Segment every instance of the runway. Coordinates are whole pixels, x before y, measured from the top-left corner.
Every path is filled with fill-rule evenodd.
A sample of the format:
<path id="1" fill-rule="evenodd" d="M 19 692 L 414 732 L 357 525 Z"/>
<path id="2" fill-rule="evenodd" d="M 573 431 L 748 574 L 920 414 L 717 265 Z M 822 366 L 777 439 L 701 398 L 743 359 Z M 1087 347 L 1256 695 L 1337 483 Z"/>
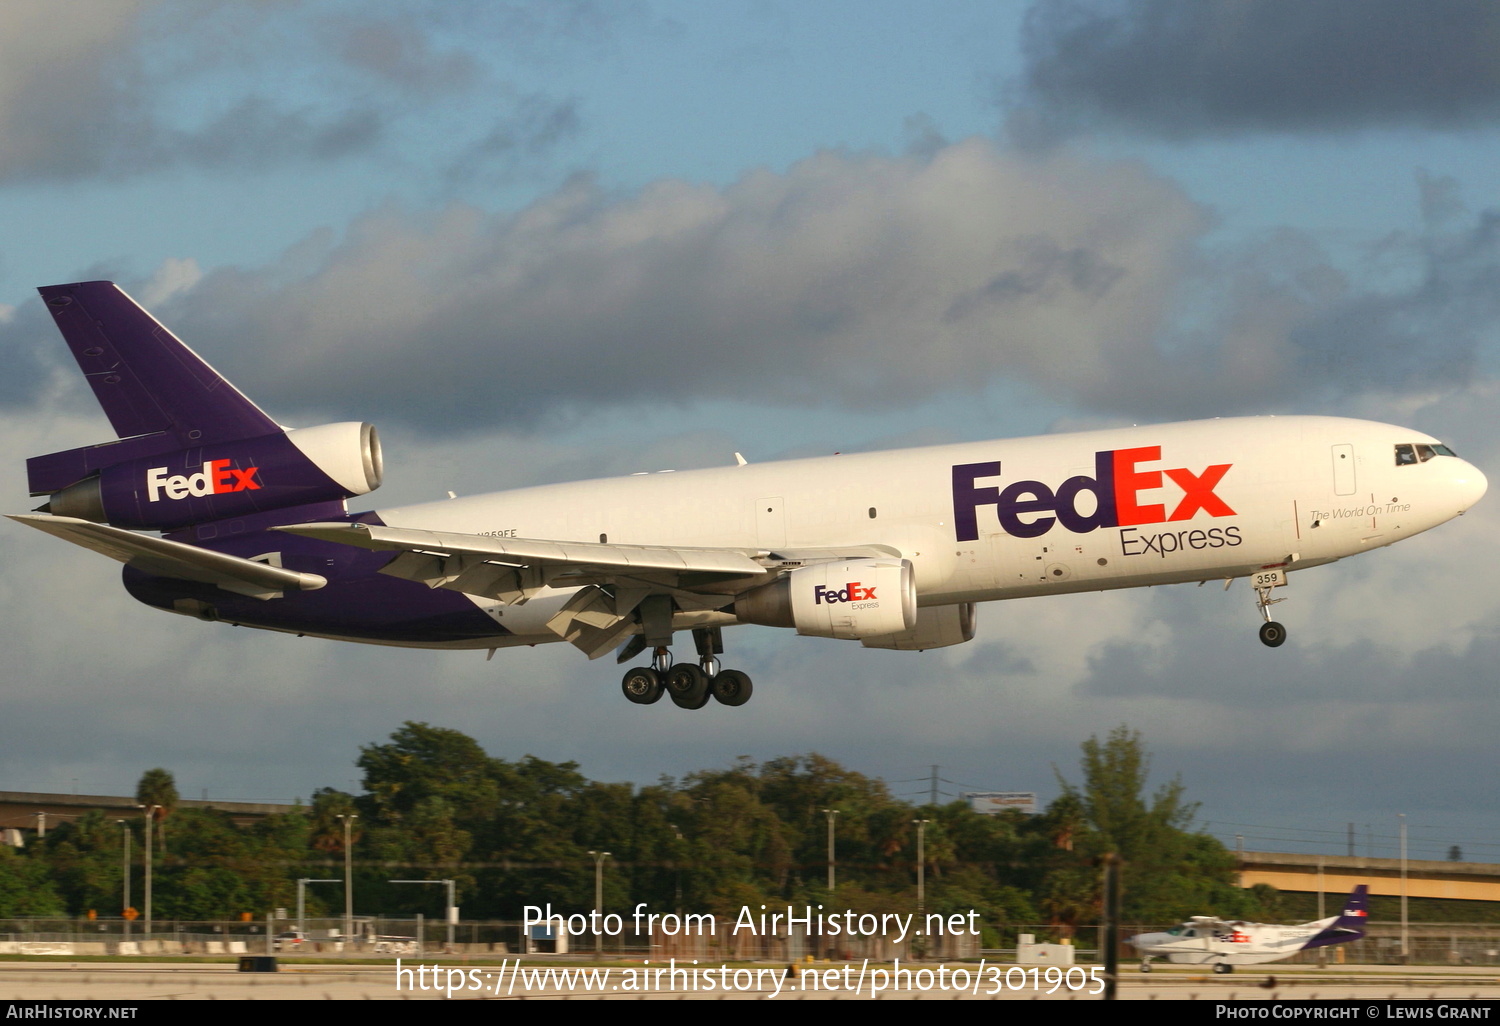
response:
<path id="1" fill-rule="evenodd" d="M 1016 965 L 991 966 L 983 973 L 974 962 L 912 967 L 910 976 L 893 980 L 889 967 L 809 964 L 790 976 L 784 966 L 676 967 L 617 964 L 596 969 L 556 963 L 424 963 L 420 977 L 413 971 L 419 963 L 402 961 L 407 974 L 398 980 L 395 964 L 320 964 L 284 962 L 277 973 L 241 973 L 233 963 L 168 963 L 69 962 L 0 962 L 0 998 L 11 1001 L 316 1000 L 765 1000 L 1101 1000 L 1097 985 L 1049 987 L 1048 981 Z M 1494 1001 L 1500 998 L 1500 971 L 1494 968 L 1358 966 L 1324 970 L 1306 966 L 1262 967 L 1225 976 L 1160 967 L 1146 976 L 1131 967 L 1122 975 L 1117 996 L 1123 1000 L 1233 1000 Z"/>

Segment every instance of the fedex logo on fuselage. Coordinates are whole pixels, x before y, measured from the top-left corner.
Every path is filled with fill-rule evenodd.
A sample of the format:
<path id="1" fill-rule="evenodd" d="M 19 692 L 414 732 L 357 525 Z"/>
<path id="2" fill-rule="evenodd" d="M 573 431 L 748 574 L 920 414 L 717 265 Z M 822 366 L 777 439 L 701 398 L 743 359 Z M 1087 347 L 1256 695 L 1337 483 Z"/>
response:
<path id="1" fill-rule="evenodd" d="M 815 604 L 830 604 L 861 601 L 874 600 L 876 596 L 874 587 L 866 587 L 858 582 L 852 582 L 842 589 L 830 589 L 820 585 L 814 586 L 814 596 Z"/>
<path id="2" fill-rule="evenodd" d="M 204 462 L 198 474 L 168 476 L 168 467 L 150 468 L 145 476 L 149 502 L 157 502 L 163 491 L 169 499 L 181 499 L 191 496 L 198 497 L 250 490 L 259 490 L 262 486 L 255 478 L 258 468 L 254 466 L 242 470 L 231 467 L 229 458 Z"/>
<path id="3" fill-rule="evenodd" d="M 1002 530 L 1021 539 L 1039 537 L 1058 524 L 1070 532 L 1083 533 L 1106 527 L 1119 527 L 1189 520 L 1202 511 L 1215 518 L 1237 515 L 1214 491 L 1233 464 L 1212 465 L 1197 473 L 1185 468 L 1145 469 L 1162 458 L 1160 445 L 1095 452 L 1095 476 L 1077 475 L 1055 487 L 1033 480 L 1015 481 L 1004 487 L 976 484 L 980 479 L 1001 477 L 1000 461 L 952 466 L 952 490 L 957 541 L 977 540 L 979 507 L 994 506 Z M 1142 502 L 1141 493 L 1162 488 L 1164 477 L 1178 486 L 1183 494 L 1169 512 L 1165 503 Z M 1079 496 L 1086 492 L 1093 496 L 1092 512 L 1079 512 Z"/>

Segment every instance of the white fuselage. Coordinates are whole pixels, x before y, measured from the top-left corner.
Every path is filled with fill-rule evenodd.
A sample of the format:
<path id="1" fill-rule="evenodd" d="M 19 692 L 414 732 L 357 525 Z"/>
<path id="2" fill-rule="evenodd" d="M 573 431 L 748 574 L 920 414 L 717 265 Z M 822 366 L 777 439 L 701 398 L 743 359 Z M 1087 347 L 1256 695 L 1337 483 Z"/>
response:
<path id="1" fill-rule="evenodd" d="M 1305 568 L 1384 546 L 1437 526 L 1465 511 L 1487 488 L 1482 472 L 1447 452 L 1398 465 L 1397 446 L 1438 445 L 1421 432 L 1373 422 L 1329 417 L 1295 416 L 1214 420 L 743 465 L 537 487 L 380 511 L 382 522 L 393 527 L 506 537 L 645 545 L 719 547 L 782 553 L 847 546 L 882 546 L 912 562 L 919 603 L 927 606 L 1247 576 L 1267 567 Z M 515 609 L 504 620 L 516 644 L 559 640 L 541 625 L 556 602 L 538 602 L 533 626 Z"/>
<path id="2" fill-rule="evenodd" d="M 1142 956 L 1165 959 L 1173 964 L 1207 965 L 1218 963 L 1229 965 L 1246 965 L 1266 963 L 1287 958 L 1304 949 L 1308 942 L 1338 921 L 1338 915 L 1326 919 L 1296 926 L 1286 926 L 1237 922 L 1204 923 L 1190 921 L 1175 931 L 1140 935 L 1129 940 Z"/>

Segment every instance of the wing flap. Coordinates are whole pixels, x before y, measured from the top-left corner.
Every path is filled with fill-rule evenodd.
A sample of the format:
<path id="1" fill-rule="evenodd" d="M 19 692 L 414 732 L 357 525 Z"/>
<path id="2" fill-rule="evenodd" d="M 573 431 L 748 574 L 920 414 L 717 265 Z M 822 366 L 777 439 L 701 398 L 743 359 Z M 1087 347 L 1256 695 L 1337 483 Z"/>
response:
<path id="1" fill-rule="evenodd" d="M 281 526 L 277 530 L 375 550 L 421 552 L 431 554 L 481 556 L 487 561 L 522 567 L 552 566 L 573 571 L 662 571 L 722 574 L 728 577 L 753 576 L 765 573 L 768 568 L 752 558 L 753 549 L 640 546 L 503 538 L 446 532 L 436 532 L 363 524 L 315 523 Z"/>
<path id="2" fill-rule="evenodd" d="M 327 579 L 319 575 L 299 572 L 198 547 L 74 518 L 32 514 L 28 515 L 6 515 L 11 519 L 154 575 L 210 584 L 228 591 L 264 600 L 279 598 L 288 590 L 316 590 L 326 585 Z"/>

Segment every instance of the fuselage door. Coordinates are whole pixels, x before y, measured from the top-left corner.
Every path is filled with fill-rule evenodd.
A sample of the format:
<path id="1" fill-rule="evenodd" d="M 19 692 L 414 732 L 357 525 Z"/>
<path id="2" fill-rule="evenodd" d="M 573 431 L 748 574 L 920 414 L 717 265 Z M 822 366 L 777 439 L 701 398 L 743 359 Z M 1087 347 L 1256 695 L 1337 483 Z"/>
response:
<path id="1" fill-rule="evenodd" d="M 1356 488 L 1356 473 L 1353 446 L 1349 444 L 1332 445 L 1332 465 L 1335 493 L 1339 495 L 1353 495 Z"/>
<path id="2" fill-rule="evenodd" d="M 771 547 L 783 547 L 787 544 L 784 511 L 784 501 L 782 497 L 766 497 L 756 499 L 756 532 L 759 545 Z"/>

